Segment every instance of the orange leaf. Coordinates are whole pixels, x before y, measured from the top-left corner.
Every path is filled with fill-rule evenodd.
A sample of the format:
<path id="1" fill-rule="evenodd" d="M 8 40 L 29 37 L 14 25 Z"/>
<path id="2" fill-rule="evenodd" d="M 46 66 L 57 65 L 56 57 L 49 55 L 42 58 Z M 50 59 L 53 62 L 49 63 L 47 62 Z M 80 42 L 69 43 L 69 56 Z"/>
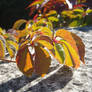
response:
<path id="1" fill-rule="evenodd" d="M 29 51 L 28 48 L 28 46 L 26 45 L 22 47 L 21 47 L 18 52 L 16 58 L 16 62 L 19 69 L 19 70 L 27 76 L 31 76 L 33 71 L 33 63 L 32 56 Z"/>
<path id="2" fill-rule="evenodd" d="M 44 76 L 48 71 L 51 61 L 51 58 L 48 52 L 43 48 L 39 46 L 35 46 L 35 54 L 36 52 L 35 57 L 35 72 L 40 75 Z"/>
<path id="3" fill-rule="evenodd" d="M 70 44 L 76 51 L 78 54 L 78 50 L 76 44 L 76 43 L 71 34 L 72 33 L 68 31 L 63 29 L 60 29 L 56 31 L 56 36 L 59 37 L 63 38 L 65 40 L 70 43 Z"/>

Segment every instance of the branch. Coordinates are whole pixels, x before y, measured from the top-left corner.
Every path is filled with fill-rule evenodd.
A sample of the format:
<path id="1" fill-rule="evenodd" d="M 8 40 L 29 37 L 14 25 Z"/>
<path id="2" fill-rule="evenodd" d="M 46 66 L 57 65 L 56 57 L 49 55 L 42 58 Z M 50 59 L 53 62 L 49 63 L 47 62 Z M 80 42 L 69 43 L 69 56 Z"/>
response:
<path id="1" fill-rule="evenodd" d="M 16 61 L 9 60 L 2 58 L 0 58 L 0 60 L 2 60 L 4 62 L 12 62 L 16 63 Z"/>

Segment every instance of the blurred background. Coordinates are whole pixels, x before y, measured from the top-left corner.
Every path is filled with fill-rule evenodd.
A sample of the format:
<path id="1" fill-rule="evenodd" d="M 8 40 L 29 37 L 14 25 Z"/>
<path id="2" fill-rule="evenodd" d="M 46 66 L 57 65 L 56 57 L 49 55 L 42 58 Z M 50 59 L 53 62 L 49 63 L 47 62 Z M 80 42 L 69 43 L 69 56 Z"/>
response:
<path id="1" fill-rule="evenodd" d="M 12 27 L 13 23 L 17 20 L 23 18 L 23 19 L 27 19 L 32 18 L 33 14 L 32 16 L 27 15 L 29 14 L 29 9 L 24 9 L 33 1 L 35 0 L 0 0 L 0 27 L 5 28 L 3 29 L 8 29 Z M 86 0 L 88 1 L 84 4 L 88 5 L 91 9 L 92 7 L 92 0 Z"/>

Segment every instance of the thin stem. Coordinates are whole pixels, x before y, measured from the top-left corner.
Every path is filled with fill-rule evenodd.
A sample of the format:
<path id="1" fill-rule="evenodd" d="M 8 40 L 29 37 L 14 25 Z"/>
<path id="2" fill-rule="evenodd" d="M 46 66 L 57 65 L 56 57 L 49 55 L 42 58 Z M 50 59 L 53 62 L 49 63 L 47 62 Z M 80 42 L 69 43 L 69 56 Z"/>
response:
<path id="1" fill-rule="evenodd" d="M 5 62 L 12 62 L 16 63 L 16 61 L 9 60 L 2 58 L 0 58 L 0 60 L 4 61 Z"/>

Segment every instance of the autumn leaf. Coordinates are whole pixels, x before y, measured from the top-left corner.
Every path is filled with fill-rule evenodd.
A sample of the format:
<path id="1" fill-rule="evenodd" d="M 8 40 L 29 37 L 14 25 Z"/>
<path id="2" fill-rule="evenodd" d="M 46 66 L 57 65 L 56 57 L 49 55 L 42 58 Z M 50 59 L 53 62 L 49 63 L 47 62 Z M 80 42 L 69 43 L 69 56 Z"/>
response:
<path id="1" fill-rule="evenodd" d="M 12 48 L 8 42 L 6 42 L 6 47 L 9 54 L 12 59 L 15 55 L 15 54 Z"/>
<path id="2" fill-rule="evenodd" d="M 56 16 L 57 14 L 58 13 L 54 10 L 50 10 L 52 11 L 49 11 L 49 13 L 45 14 L 46 17 L 51 16 Z"/>
<path id="3" fill-rule="evenodd" d="M 47 27 L 41 27 L 40 30 L 42 32 L 42 36 L 43 35 L 47 36 L 52 37 L 52 31 Z"/>
<path id="4" fill-rule="evenodd" d="M 76 42 L 73 37 L 72 38 L 71 32 L 68 31 L 63 29 L 60 29 L 56 31 L 56 37 L 60 37 L 64 39 L 65 40 L 70 43 L 70 45 L 74 48 L 77 53 L 78 53 L 78 48 L 77 50 Z"/>
<path id="5" fill-rule="evenodd" d="M 18 49 L 18 43 L 15 42 L 10 40 L 7 40 L 7 43 L 14 48 L 15 48 L 16 52 Z"/>
<path id="6" fill-rule="evenodd" d="M 73 20 L 69 25 L 69 27 L 78 27 L 79 25 L 79 21 L 77 20 Z"/>
<path id="7" fill-rule="evenodd" d="M 80 59 L 78 53 L 77 54 L 74 48 L 72 48 L 72 47 L 69 43 L 63 40 L 59 41 L 59 42 L 62 46 L 64 50 L 65 54 L 65 65 L 70 66 L 76 68 L 78 68 L 80 65 Z"/>
<path id="8" fill-rule="evenodd" d="M 30 4 L 27 8 L 29 8 L 38 4 L 42 4 L 44 0 L 35 0 L 34 2 Z"/>
<path id="9" fill-rule="evenodd" d="M 23 24 L 27 22 L 25 19 L 22 19 L 18 20 L 14 23 L 13 28 L 14 29 L 19 30 L 19 29 Z"/>
<path id="10" fill-rule="evenodd" d="M 85 53 L 85 46 L 83 42 L 80 37 L 79 38 L 76 34 L 72 33 L 71 34 L 72 36 L 76 42 L 76 45 L 78 49 L 79 57 L 80 55 L 80 60 L 84 63 L 85 63 L 84 59 Z"/>
<path id="11" fill-rule="evenodd" d="M 4 45 L 1 39 L 0 41 L 0 58 L 4 58 L 5 56 L 5 52 Z"/>
<path id="12" fill-rule="evenodd" d="M 85 11 L 82 9 L 73 9 L 73 12 L 82 13 Z"/>
<path id="13" fill-rule="evenodd" d="M 35 46 L 35 72 L 38 74 L 43 76 L 44 75 L 47 73 L 51 62 L 51 58 L 48 52 L 43 48 L 39 46 Z"/>
<path id="14" fill-rule="evenodd" d="M 7 32 L 0 27 L 0 35 L 2 35 L 6 33 Z"/>
<path id="15" fill-rule="evenodd" d="M 28 49 L 28 46 L 26 45 L 22 47 L 21 47 L 18 52 L 16 58 L 16 62 L 19 69 L 22 73 L 29 77 L 30 76 L 31 76 L 34 68 L 33 65 L 32 55 L 30 53 Z"/>
<path id="16" fill-rule="evenodd" d="M 58 22 L 60 20 L 56 17 L 52 16 L 47 18 L 49 19 L 47 20 L 54 22 Z"/>
<path id="17" fill-rule="evenodd" d="M 65 60 L 64 53 L 64 52 L 62 48 L 62 45 L 57 43 L 54 43 L 54 45 L 55 55 L 52 55 L 61 63 L 59 64 L 64 64 L 64 58 Z"/>
<path id="18" fill-rule="evenodd" d="M 87 14 L 92 13 L 92 9 L 87 9 L 86 12 L 86 14 L 89 13 Z"/>
<path id="19" fill-rule="evenodd" d="M 36 38 L 33 42 L 34 44 L 37 43 L 41 44 L 41 45 L 46 47 L 48 49 L 53 49 L 54 48 L 53 45 L 53 41 L 51 40 L 52 39 L 47 36 L 40 36 Z"/>

